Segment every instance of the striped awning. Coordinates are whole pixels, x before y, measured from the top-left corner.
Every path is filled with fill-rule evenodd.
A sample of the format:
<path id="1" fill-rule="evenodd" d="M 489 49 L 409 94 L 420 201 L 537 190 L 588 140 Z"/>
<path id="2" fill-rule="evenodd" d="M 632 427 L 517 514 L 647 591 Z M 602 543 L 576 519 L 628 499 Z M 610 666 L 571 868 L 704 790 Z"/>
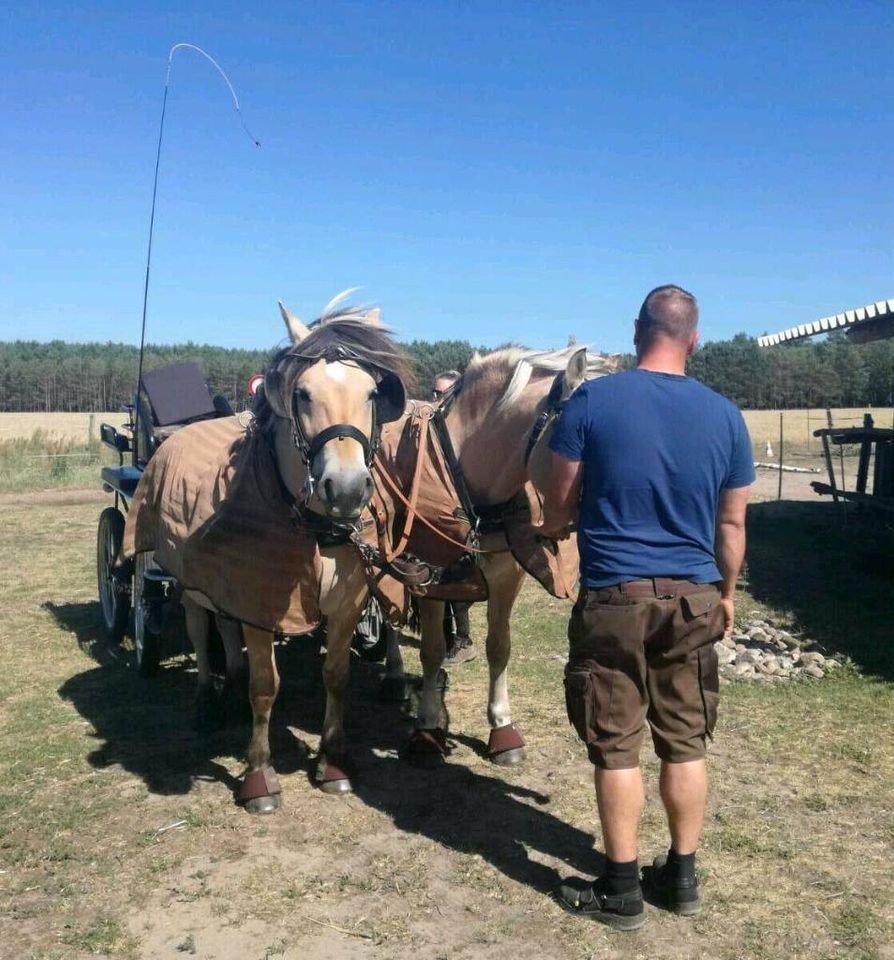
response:
<path id="1" fill-rule="evenodd" d="M 757 337 L 759 346 L 766 347 L 843 328 L 850 329 L 863 324 L 874 325 L 876 321 L 894 318 L 894 300 L 883 300 L 871 304 L 790 328 L 780 332 Z"/>

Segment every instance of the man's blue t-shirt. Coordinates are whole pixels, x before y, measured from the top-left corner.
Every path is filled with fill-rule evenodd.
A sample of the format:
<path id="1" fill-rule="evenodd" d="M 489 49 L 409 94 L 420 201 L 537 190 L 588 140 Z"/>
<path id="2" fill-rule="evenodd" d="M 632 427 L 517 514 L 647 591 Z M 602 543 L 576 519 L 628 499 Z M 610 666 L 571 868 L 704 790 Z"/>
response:
<path id="1" fill-rule="evenodd" d="M 549 448 L 571 461 L 584 461 L 578 538 L 583 586 L 603 587 L 634 579 L 663 576 L 684 577 L 696 582 L 714 582 L 722 579 L 714 559 L 715 522 L 720 490 L 750 485 L 755 477 L 750 439 L 741 413 L 734 404 L 697 381 L 684 376 L 636 369 L 586 382 L 570 397 L 552 435 Z"/>

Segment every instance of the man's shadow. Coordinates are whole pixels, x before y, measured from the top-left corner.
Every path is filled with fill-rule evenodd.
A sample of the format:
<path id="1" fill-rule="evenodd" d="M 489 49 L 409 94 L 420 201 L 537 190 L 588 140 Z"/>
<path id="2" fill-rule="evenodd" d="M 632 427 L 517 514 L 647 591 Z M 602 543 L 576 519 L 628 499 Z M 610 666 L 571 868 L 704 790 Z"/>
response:
<path id="1" fill-rule="evenodd" d="M 590 834 L 564 823 L 548 811 L 549 797 L 494 774 L 477 772 L 451 759 L 436 769 L 415 769 L 399 756 L 412 726 L 399 706 L 380 703 L 376 695 L 382 667 L 354 660 L 351 671 L 351 695 L 347 725 L 356 793 L 360 800 L 389 817 L 399 830 L 424 837 L 463 854 L 477 853 L 505 875 L 545 893 L 555 886 L 557 870 L 530 857 L 531 850 L 588 875 L 599 873 L 603 860 Z M 66 681 L 58 690 L 92 724 L 97 745 L 87 758 L 94 767 L 119 766 L 141 778 L 151 792 L 166 795 L 187 795 L 197 779 L 215 780 L 235 792 L 239 784 L 217 758 L 244 756 L 251 728 L 246 723 L 207 735 L 196 732 L 194 724 L 195 673 L 186 657 L 164 664 L 155 678 L 140 678 L 124 650 L 108 649 L 99 632 L 99 609 L 97 603 L 46 605 L 63 628 L 74 633 L 80 646 L 102 662 Z M 274 766 L 283 777 L 284 803 L 300 805 L 315 765 L 309 747 L 287 728 L 294 727 L 311 734 L 319 734 L 325 705 L 319 648 L 301 637 L 276 646 L 282 684 L 270 729 Z M 459 734 L 452 741 L 482 753 L 484 744 Z M 338 799 L 333 799 L 333 816 L 338 816 Z"/>

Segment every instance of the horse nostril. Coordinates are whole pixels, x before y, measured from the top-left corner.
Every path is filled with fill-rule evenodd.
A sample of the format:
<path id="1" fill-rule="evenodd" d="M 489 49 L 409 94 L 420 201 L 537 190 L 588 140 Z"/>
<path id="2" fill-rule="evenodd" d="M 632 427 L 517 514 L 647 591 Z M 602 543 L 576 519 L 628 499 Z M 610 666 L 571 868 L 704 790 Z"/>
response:
<path id="1" fill-rule="evenodd" d="M 331 478 L 328 478 L 324 481 L 323 486 L 326 500 L 330 502 L 334 499 L 333 487 L 333 483 Z"/>
<path id="2" fill-rule="evenodd" d="M 365 487 L 367 495 L 371 495 L 373 491 L 373 482 L 372 477 L 368 475 L 365 481 Z"/>

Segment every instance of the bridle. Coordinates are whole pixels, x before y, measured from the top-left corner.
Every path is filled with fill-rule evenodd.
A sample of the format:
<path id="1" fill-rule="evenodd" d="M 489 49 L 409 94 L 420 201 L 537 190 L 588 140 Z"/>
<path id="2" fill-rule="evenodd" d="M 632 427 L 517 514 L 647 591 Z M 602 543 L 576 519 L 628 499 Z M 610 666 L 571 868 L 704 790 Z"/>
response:
<path id="1" fill-rule="evenodd" d="M 558 373 L 555 378 L 549 392 L 546 405 L 536 419 L 527 443 L 523 461 L 526 468 L 535 448 L 549 426 L 561 413 L 568 398 L 563 400 L 562 395 L 564 387 L 564 373 Z"/>
<path id="2" fill-rule="evenodd" d="M 514 503 L 515 498 L 503 504 L 492 505 L 482 508 L 475 506 L 447 427 L 446 419 L 453 404 L 462 387 L 461 377 L 445 393 L 434 412 L 432 422 L 446 461 L 452 475 L 462 509 L 471 524 L 473 546 L 477 546 L 480 533 L 495 531 L 503 527 L 503 517 Z M 566 401 L 562 399 L 564 384 L 564 371 L 556 374 L 548 394 L 545 407 L 536 418 L 527 442 L 523 462 L 526 469 L 535 448 L 549 426 L 560 414 Z"/>

